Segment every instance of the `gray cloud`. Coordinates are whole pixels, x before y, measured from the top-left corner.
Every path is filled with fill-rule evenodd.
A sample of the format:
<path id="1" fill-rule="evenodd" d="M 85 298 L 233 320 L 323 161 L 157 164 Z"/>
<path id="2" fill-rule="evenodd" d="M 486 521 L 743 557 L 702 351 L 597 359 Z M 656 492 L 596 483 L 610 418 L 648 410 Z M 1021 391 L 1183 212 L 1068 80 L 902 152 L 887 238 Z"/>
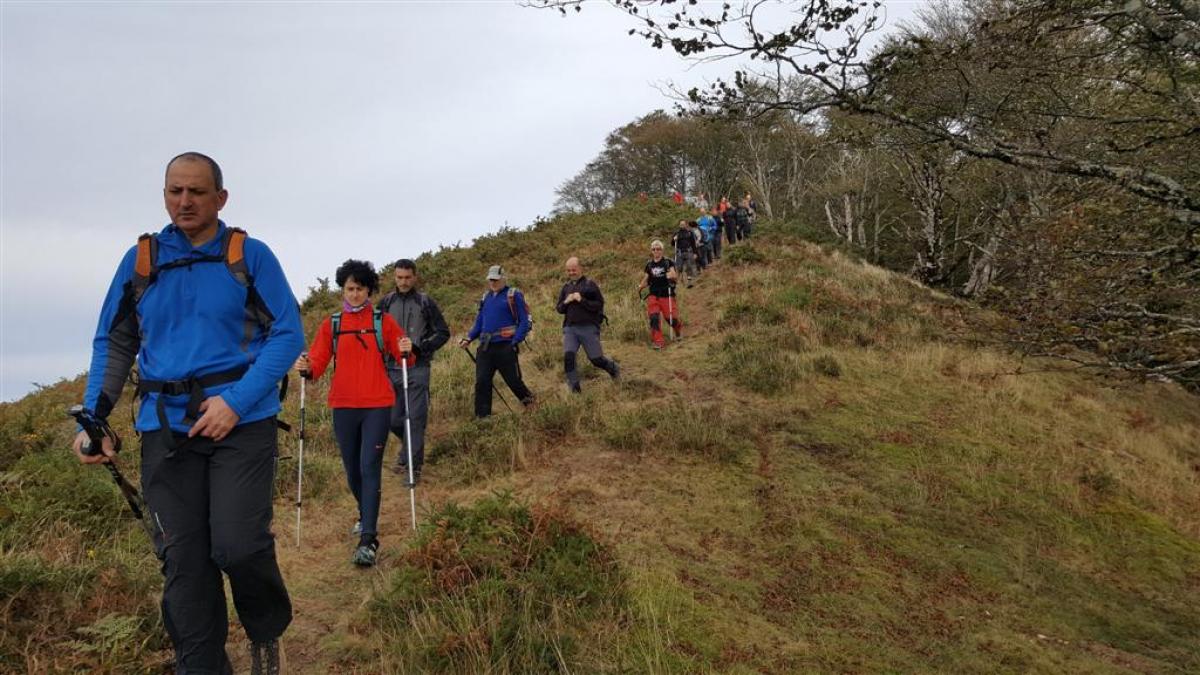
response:
<path id="1" fill-rule="evenodd" d="M 620 13 L 598 6 L 569 19 L 503 2 L 443 3 L 5 3 L 0 6 L 0 147 L 0 401 L 24 396 L 33 381 L 48 382 L 86 370 L 99 305 L 120 256 L 143 231 L 159 230 L 166 222 L 160 194 L 164 162 L 182 150 L 201 150 L 222 162 L 231 196 L 223 217 L 266 241 L 278 254 L 298 295 L 352 254 L 381 263 L 495 230 L 505 222 L 521 227 L 551 209 L 554 188 L 595 155 L 608 131 L 654 109 L 671 106 L 654 85 L 670 80 L 689 86 L 717 75 L 724 66 L 688 70 L 686 62 L 624 34 L 630 24 Z"/>

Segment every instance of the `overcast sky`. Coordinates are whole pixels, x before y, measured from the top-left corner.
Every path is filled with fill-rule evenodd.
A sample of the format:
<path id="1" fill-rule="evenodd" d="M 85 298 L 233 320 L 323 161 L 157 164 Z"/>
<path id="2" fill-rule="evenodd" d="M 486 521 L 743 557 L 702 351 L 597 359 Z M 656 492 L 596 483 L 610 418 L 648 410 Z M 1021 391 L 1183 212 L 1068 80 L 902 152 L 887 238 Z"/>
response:
<path id="1" fill-rule="evenodd" d="M 668 80 L 684 87 L 705 83 L 734 64 L 694 66 L 625 33 L 632 24 L 619 12 L 598 5 L 570 18 L 505 1 L 354 3 L 24 3 L 2 0 L 0 15 L 0 401 L 86 370 L 99 307 L 120 257 L 144 231 L 158 231 L 168 222 L 160 194 L 165 160 L 187 149 L 205 152 L 221 163 L 230 197 L 221 218 L 265 241 L 279 257 L 298 298 L 348 256 L 383 263 L 490 232 L 506 224 L 522 228 L 552 208 L 555 188 L 595 156 L 609 131 L 657 108 L 672 107 L 660 90 Z M 889 24 L 911 14 L 913 2 L 889 2 Z"/>

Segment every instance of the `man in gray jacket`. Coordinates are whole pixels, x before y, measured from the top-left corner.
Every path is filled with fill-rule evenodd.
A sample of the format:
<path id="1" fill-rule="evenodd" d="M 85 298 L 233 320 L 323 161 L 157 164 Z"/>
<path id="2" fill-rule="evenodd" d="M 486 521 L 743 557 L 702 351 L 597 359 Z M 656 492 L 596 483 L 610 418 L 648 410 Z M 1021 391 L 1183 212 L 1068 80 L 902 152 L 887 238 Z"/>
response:
<path id="1" fill-rule="evenodd" d="M 408 372 L 407 410 L 411 424 L 413 472 L 414 482 L 420 480 L 424 457 L 424 442 L 430 402 L 431 363 L 434 353 L 448 341 L 450 332 L 438 305 L 426 294 L 415 290 L 417 275 L 415 261 L 402 258 L 393 265 L 396 290 L 384 296 L 378 304 L 379 308 L 393 317 L 411 339 L 411 347 L 417 362 Z M 389 356 L 387 360 L 388 372 L 396 393 L 396 400 L 392 412 L 390 428 L 400 441 L 400 450 L 392 469 L 394 473 L 408 477 L 408 453 L 405 447 L 405 399 L 401 366 Z"/>

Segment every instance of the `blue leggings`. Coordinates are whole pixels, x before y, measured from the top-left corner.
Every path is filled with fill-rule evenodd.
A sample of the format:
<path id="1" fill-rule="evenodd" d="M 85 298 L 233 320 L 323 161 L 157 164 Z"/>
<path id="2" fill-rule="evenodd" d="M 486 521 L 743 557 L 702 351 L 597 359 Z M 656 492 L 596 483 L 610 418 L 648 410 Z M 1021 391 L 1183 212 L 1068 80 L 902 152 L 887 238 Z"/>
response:
<path id="1" fill-rule="evenodd" d="M 358 504 L 362 535 L 376 536 L 381 497 L 381 474 L 384 452 L 388 440 L 391 406 L 377 408 L 337 408 L 333 410 L 334 434 L 340 450 L 348 484 Z"/>

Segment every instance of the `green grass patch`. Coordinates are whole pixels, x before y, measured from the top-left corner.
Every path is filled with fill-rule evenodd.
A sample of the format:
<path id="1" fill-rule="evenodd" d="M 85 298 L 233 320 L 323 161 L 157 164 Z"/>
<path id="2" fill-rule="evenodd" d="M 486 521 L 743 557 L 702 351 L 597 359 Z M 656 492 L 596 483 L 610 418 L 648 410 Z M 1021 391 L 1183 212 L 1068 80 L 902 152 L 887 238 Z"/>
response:
<path id="1" fill-rule="evenodd" d="M 433 465 L 452 463 L 452 470 L 443 473 L 459 483 L 468 483 L 511 471 L 518 462 L 522 443 L 520 429 L 520 419 L 515 414 L 495 414 L 490 417 L 465 421 L 435 441 L 428 452 L 427 461 Z"/>
<path id="2" fill-rule="evenodd" d="M 374 595 L 367 607 L 368 622 L 378 630 L 384 660 L 403 672 L 470 672 L 521 673 L 598 672 L 612 670 L 616 660 L 610 647 L 622 626 L 632 619 L 626 576 L 609 548 L 562 510 L 522 505 L 505 493 L 481 500 L 469 508 L 449 504 L 433 515 L 421 531 L 413 549 L 402 557 L 385 587 Z"/>
<path id="3" fill-rule="evenodd" d="M 751 244 L 744 243 L 739 245 L 730 247 L 725 250 L 721 261 L 731 266 L 735 267 L 759 264 L 763 263 L 767 258 Z"/>
<path id="4" fill-rule="evenodd" d="M 722 343 L 718 357 L 721 373 L 738 385 L 754 392 L 766 395 L 779 394 L 793 387 L 802 379 L 804 370 L 793 354 L 783 348 L 782 344 L 769 338 L 765 331 L 733 333 Z M 778 332 L 774 331 L 781 337 L 793 335 L 786 331 Z"/>

